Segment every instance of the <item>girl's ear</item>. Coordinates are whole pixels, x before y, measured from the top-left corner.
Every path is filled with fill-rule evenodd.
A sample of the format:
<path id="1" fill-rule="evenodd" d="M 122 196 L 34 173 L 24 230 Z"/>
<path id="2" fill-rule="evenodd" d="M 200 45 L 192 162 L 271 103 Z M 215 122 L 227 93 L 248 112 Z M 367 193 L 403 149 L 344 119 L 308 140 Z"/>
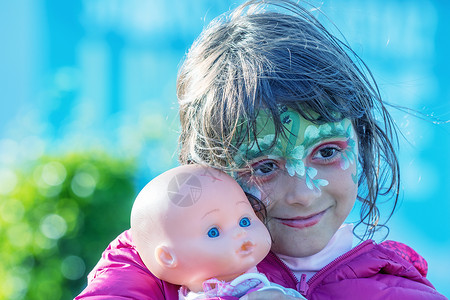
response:
<path id="1" fill-rule="evenodd" d="M 155 248 L 155 256 L 156 260 L 162 267 L 169 268 L 175 268 L 177 265 L 177 261 L 176 256 L 172 248 L 165 246 L 161 246 L 161 245 Z"/>

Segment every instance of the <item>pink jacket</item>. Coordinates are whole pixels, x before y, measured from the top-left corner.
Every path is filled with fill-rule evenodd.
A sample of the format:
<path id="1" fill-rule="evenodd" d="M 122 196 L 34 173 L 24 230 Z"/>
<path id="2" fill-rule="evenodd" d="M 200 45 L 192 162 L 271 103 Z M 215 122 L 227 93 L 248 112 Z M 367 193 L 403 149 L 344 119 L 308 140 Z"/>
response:
<path id="1" fill-rule="evenodd" d="M 257 266 L 258 270 L 266 275 L 270 281 L 299 291 L 309 300 L 338 299 L 381 299 L 385 300 L 394 299 L 448 299 L 436 291 L 430 282 L 425 278 L 427 270 L 426 261 L 409 247 L 403 244 L 395 242 L 385 242 L 381 244 L 376 244 L 372 241 L 368 240 L 341 256 L 318 272 L 308 281 L 298 280 L 293 274 L 275 254 L 271 253 Z M 151 299 L 156 300 L 160 299 L 177 300 L 179 287 L 160 280 L 150 273 L 141 260 L 131 240 L 131 235 L 129 231 L 125 231 L 108 246 L 97 265 L 88 277 L 88 285 L 85 289 L 76 299 Z M 221 299 L 237 299 L 231 297 Z"/>

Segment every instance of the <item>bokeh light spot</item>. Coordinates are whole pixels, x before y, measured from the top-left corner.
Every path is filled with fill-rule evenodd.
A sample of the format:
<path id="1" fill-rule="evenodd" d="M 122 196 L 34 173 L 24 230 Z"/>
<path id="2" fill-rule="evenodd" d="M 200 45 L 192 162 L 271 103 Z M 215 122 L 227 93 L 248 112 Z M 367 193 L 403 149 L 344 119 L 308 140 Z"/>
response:
<path id="1" fill-rule="evenodd" d="M 10 295 L 8 299 L 14 300 L 12 299 L 24 299 L 24 297 L 26 293 L 28 288 L 28 281 L 20 276 L 10 276 L 4 279 L 7 282 L 4 286 L 8 288 L 8 291 L 3 291 L 7 293 L 4 294 Z"/>
<path id="2" fill-rule="evenodd" d="M 86 268 L 84 261 L 84 260 L 77 256 L 67 256 L 62 262 L 61 265 L 61 271 L 64 277 L 65 277 L 70 280 L 76 280 L 80 278 L 84 275 Z"/>
<path id="3" fill-rule="evenodd" d="M 60 216 L 56 214 L 50 214 L 45 217 L 42 220 L 40 225 L 40 229 L 43 234 L 47 237 L 51 239 L 58 239 L 60 238 L 66 233 L 67 229 L 67 225 L 65 220 Z"/>
<path id="4" fill-rule="evenodd" d="M 4 168 L 0 170 L 0 195 L 6 195 L 13 191 L 17 184 L 18 180 L 17 175 L 12 171 L 8 169 Z"/>
<path id="5" fill-rule="evenodd" d="M 97 183 L 95 179 L 90 173 L 84 172 L 78 172 L 73 178 L 71 184 L 72 191 L 78 196 L 84 198 L 89 196 L 93 193 Z"/>
<path id="6" fill-rule="evenodd" d="M 67 173 L 65 167 L 60 163 L 55 161 L 53 162 L 47 163 L 43 168 L 41 176 L 42 176 L 43 181 L 47 184 L 51 186 L 55 186 L 59 185 L 63 183 L 66 177 Z"/>
<path id="7" fill-rule="evenodd" d="M 30 244 L 30 243 L 32 239 L 32 234 L 31 229 L 27 223 L 19 223 L 13 225 L 7 229 L 7 235 L 9 242 L 13 245 L 17 247 L 25 247 Z"/>
<path id="8" fill-rule="evenodd" d="M 15 199 L 7 199 L 7 200 L 0 204 L 0 217 L 6 222 L 10 223 L 14 223 L 19 221 L 23 218 L 25 210 L 23 204 L 19 201 Z"/>
<path id="9" fill-rule="evenodd" d="M 55 247 L 56 247 L 57 241 L 58 240 L 51 239 L 47 237 L 42 234 L 36 234 L 34 237 L 34 243 L 39 247 L 42 249 L 51 249 Z"/>

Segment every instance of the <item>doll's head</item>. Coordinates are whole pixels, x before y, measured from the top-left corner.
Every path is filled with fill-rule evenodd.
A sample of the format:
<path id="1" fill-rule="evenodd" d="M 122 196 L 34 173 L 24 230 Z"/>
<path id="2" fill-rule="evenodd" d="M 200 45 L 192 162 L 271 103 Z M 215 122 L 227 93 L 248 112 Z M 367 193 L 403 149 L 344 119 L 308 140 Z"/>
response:
<path id="1" fill-rule="evenodd" d="M 212 278 L 228 281 L 244 273 L 262 260 L 268 253 L 272 243 L 267 229 L 255 214 L 244 192 L 233 178 L 226 174 L 213 168 L 197 165 L 185 165 L 170 170 L 153 179 L 138 195 L 133 206 L 131 217 L 131 229 L 133 241 L 144 263 L 154 275 L 161 279 L 175 284 L 187 286 L 191 291 L 199 291 L 203 281 Z"/>
<path id="2" fill-rule="evenodd" d="M 274 126 L 272 144 L 275 148 L 278 137 L 288 137 L 291 133 L 282 118 L 283 109 L 288 107 L 306 122 L 311 122 L 318 126 L 329 123 L 334 124 L 350 121 L 356 136 L 358 152 L 358 198 L 362 204 L 360 221 L 372 229 L 376 227 L 378 213 L 376 202 L 379 194 L 390 194 L 396 202 L 399 181 L 398 163 L 395 151 L 396 137 L 395 126 L 380 96 L 375 82 L 366 66 L 347 44 L 327 30 L 309 10 L 292 1 L 282 0 L 248 1 L 233 11 L 212 21 L 194 43 L 187 54 L 178 76 L 178 93 L 181 127 L 179 159 L 181 163 L 194 162 L 232 170 L 246 167 L 245 161 L 236 162 L 235 158 L 242 145 L 250 145 L 260 137 L 260 127 L 263 117 Z M 260 148 L 257 142 L 253 148 Z"/>

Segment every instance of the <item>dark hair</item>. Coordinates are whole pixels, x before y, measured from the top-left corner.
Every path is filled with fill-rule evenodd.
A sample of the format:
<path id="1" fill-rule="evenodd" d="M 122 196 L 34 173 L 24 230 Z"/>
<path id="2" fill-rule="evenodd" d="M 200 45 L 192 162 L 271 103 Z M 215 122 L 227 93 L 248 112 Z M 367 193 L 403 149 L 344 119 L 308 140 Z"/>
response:
<path id="1" fill-rule="evenodd" d="M 344 118 L 351 119 L 358 138 L 360 171 L 358 182 L 358 199 L 362 202 L 360 224 L 368 225 L 361 238 L 371 237 L 377 228 L 385 225 L 377 224 L 380 214 L 376 205 L 379 194 L 393 197 L 394 205 L 387 219 L 392 215 L 398 200 L 399 172 L 395 148 L 398 142 L 395 125 L 382 100 L 376 84 L 370 71 L 354 51 L 344 42 L 329 32 L 306 8 L 287 0 L 268 0 L 264 1 L 248 1 L 227 15 L 221 16 L 210 23 L 191 47 L 179 72 L 177 87 L 180 110 L 181 127 L 179 159 L 181 163 L 198 162 L 225 169 L 236 168 L 233 158 L 240 145 L 256 138 L 256 119 L 262 109 L 272 118 L 276 128 L 276 135 L 285 134 L 279 114 L 279 106 L 287 106 L 297 111 L 302 117 L 315 122 L 337 122 Z M 322 117 L 318 119 L 310 115 L 311 110 Z"/>

